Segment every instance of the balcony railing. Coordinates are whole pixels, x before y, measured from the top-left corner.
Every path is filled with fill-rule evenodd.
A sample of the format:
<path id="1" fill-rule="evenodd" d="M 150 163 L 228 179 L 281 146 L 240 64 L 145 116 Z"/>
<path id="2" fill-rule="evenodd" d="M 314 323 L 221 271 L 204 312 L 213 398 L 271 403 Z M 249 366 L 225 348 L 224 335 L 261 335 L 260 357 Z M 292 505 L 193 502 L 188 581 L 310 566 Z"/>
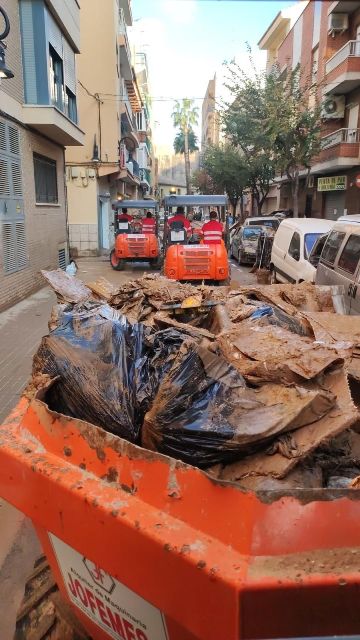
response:
<path id="1" fill-rule="evenodd" d="M 137 127 L 136 118 L 132 110 L 132 109 L 125 81 L 121 78 L 121 93 L 122 101 L 125 105 L 129 120 L 131 123 L 133 129 L 137 131 Z"/>
<path id="2" fill-rule="evenodd" d="M 321 140 L 321 149 L 324 150 L 337 145 L 345 143 L 358 143 L 360 140 L 360 129 L 351 129 L 343 128 L 325 136 Z"/>
<path id="3" fill-rule="evenodd" d="M 350 40 L 341 48 L 327 61 L 326 66 L 326 73 L 329 73 L 348 58 L 351 57 L 360 57 L 360 40 Z"/>
<path id="4" fill-rule="evenodd" d="M 127 32 L 127 28 L 123 10 L 121 7 L 119 10 L 119 34 L 123 36 L 125 41 L 125 46 L 127 53 L 130 64 L 131 62 L 131 53 Z"/>

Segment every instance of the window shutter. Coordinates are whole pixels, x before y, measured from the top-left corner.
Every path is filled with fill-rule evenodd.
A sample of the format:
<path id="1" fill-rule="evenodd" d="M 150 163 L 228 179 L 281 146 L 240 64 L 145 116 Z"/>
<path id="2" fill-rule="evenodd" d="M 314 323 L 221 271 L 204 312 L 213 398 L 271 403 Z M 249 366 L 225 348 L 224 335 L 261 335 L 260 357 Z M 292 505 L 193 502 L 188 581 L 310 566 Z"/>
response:
<path id="1" fill-rule="evenodd" d="M 54 49 L 63 60 L 63 40 L 61 30 L 52 16 L 48 10 L 47 12 L 48 37 L 49 42 Z"/>
<path id="2" fill-rule="evenodd" d="M 7 151 L 6 138 L 6 127 L 5 122 L 1 121 L 0 122 L 0 151 L 6 152 Z"/>
<path id="3" fill-rule="evenodd" d="M 12 161 L 11 164 L 12 191 L 14 196 L 18 198 L 22 198 L 22 183 L 21 168 L 19 163 Z"/>
<path id="4" fill-rule="evenodd" d="M 76 79 L 75 58 L 75 54 L 73 50 L 67 41 L 63 38 L 64 60 L 63 58 L 64 66 L 65 84 L 75 96 L 76 93 Z"/>
<path id="5" fill-rule="evenodd" d="M 9 137 L 9 152 L 15 155 L 20 155 L 20 146 L 19 133 L 18 129 L 17 129 L 10 125 L 8 125 Z"/>
<path id="6" fill-rule="evenodd" d="M 0 198 L 5 197 L 10 197 L 9 169 L 9 162 L 8 158 L 4 157 L 0 158 Z"/>
<path id="7" fill-rule="evenodd" d="M 2 224 L 3 250 L 3 263 L 4 271 L 7 273 L 13 272 L 17 269 L 16 252 L 15 239 L 14 230 L 14 226 L 12 222 Z"/>
<path id="8" fill-rule="evenodd" d="M 23 197 L 20 155 L 20 134 L 18 129 L 10 123 L 0 120 L 0 226 L 2 238 L 3 260 L 3 268 L 5 273 L 13 273 L 27 266 L 25 224 L 22 198 Z"/>
<path id="9" fill-rule="evenodd" d="M 25 225 L 24 221 L 20 221 L 15 223 L 16 248 L 17 258 L 17 265 L 18 269 L 24 268 L 27 263 L 26 246 Z"/>

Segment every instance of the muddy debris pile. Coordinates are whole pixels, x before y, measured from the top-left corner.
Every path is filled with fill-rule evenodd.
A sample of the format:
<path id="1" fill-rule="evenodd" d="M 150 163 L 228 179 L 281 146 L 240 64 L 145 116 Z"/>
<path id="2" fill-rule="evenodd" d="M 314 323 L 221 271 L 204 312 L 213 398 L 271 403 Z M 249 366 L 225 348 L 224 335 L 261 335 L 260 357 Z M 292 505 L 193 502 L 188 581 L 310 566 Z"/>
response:
<path id="1" fill-rule="evenodd" d="M 354 398 L 358 392 L 360 352 L 360 317 L 337 315 L 334 308 L 334 290 L 307 284 L 242 287 L 196 287 L 151 275 L 115 287 L 104 279 L 86 285 L 58 270 L 42 274 L 57 293 L 58 303 L 52 312 L 49 335 L 44 337 L 33 362 L 33 388 L 38 389 L 42 380 L 47 381 L 46 401 L 51 409 L 86 421 L 139 445 L 198 466 L 220 480 L 237 482 L 245 488 L 255 490 L 284 490 L 298 488 L 340 488 L 358 486 L 360 473 L 360 427 L 358 410 L 350 393 L 349 378 Z"/>

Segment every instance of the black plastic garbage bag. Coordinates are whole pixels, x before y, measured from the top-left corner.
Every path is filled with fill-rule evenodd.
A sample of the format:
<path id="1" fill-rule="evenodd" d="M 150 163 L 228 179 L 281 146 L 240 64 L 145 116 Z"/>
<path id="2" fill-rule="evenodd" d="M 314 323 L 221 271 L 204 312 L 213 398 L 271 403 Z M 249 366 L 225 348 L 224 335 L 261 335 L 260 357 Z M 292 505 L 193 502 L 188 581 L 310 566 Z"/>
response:
<path id="1" fill-rule="evenodd" d="M 153 335 L 150 329 L 141 324 L 130 324 L 125 317 L 107 305 L 88 303 L 60 312 L 56 329 L 44 338 L 34 359 L 34 372 L 48 374 L 52 377 L 60 376 L 58 382 L 49 389 L 46 399 L 51 409 L 95 424 L 132 442 L 138 442 L 144 416 L 157 390 L 159 382 L 172 363 L 171 354 L 178 352 L 184 337 L 176 331 L 170 329 Z"/>
<path id="2" fill-rule="evenodd" d="M 281 434 L 311 423 L 317 420 L 329 411 L 336 399 L 326 392 L 309 390 L 298 387 L 288 387 L 272 384 L 265 385 L 259 389 L 247 388 L 244 380 L 240 373 L 222 357 L 197 344 L 189 338 L 182 346 L 172 368 L 162 380 L 151 407 L 145 417 L 142 432 L 142 446 L 163 453 L 200 467 L 208 467 L 220 462 L 224 463 L 240 459 Z"/>

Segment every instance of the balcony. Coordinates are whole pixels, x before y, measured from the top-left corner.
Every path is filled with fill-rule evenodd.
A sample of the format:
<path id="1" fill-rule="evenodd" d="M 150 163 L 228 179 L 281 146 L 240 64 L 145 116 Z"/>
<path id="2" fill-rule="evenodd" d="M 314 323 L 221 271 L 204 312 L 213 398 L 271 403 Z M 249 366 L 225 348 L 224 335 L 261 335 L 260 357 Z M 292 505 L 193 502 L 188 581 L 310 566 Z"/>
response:
<path id="1" fill-rule="evenodd" d="M 120 58 L 121 74 L 122 78 L 129 81 L 132 80 L 132 74 L 131 51 L 129 42 L 127 34 L 127 28 L 123 10 L 121 8 L 119 11 L 119 25 L 118 44 L 120 48 Z"/>
<path id="2" fill-rule="evenodd" d="M 130 155 L 125 164 L 125 168 L 120 168 L 119 178 L 128 184 L 140 186 L 140 171 L 139 166 L 136 160 L 135 161 Z"/>
<path id="3" fill-rule="evenodd" d="M 335 53 L 326 63 L 326 86 L 324 92 L 326 94 L 345 94 L 360 86 L 360 40 L 351 40 Z"/>
<path id="4" fill-rule="evenodd" d="M 328 9 L 328 15 L 332 13 L 347 13 L 349 14 L 360 8 L 360 0 L 336 0 L 329 2 Z"/>
<path id="5" fill-rule="evenodd" d="M 85 137 L 84 132 L 57 108 L 53 106 L 45 105 L 33 105 L 23 105 L 23 119 L 24 123 L 32 127 L 50 139 L 63 146 L 83 146 Z"/>
<path id="6" fill-rule="evenodd" d="M 149 170 L 144 168 L 140 168 L 139 173 L 140 181 L 141 185 L 146 186 L 149 190 L 151 183 L 151 175 Z"/>
<path id="7" fill-rule="evenodd" d="M 360 140 L 360 129 L 349 129 L 343 128 L 325 136 L 321 140 L 321 152 L 312 168 L 312 174 L 320 173 L 326 170 L 346 168 L 350 168 L 359 164 Z"/>

